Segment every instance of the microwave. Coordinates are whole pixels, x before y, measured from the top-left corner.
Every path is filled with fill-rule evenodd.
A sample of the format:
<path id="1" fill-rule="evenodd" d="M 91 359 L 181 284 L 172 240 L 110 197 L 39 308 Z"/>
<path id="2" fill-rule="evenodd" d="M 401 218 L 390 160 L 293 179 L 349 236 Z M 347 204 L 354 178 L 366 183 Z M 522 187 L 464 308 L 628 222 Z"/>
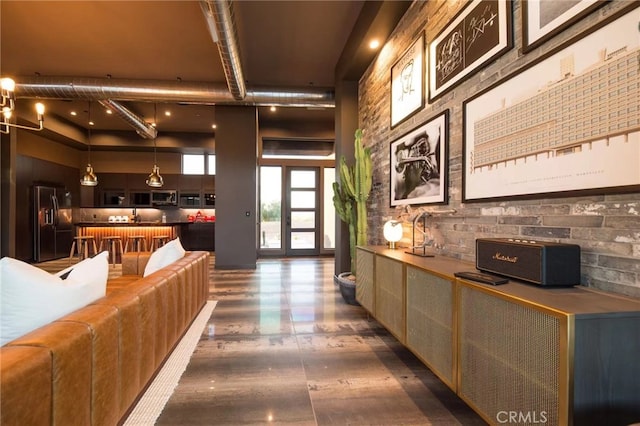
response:
<path id="1" fill-rule="evenodd" d="M 151 204 L 154 206 L 177 206 L 177 190 L 151 190 Z"/>

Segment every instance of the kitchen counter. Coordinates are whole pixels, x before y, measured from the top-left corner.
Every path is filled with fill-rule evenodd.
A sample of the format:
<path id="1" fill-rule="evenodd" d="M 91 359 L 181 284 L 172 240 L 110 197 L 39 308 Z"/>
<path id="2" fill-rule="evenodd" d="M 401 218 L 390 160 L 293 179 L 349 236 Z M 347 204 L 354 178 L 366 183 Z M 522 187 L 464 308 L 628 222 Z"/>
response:
<path id="1" fill-rule="evenodd" d="M 154 237 L 165 236 L 170 240 L 179 237 L 185 249 L 190 250 L 201 250 L 214 251 L 215 222 L 198 222 L 178 221 L 165 223 L 157 222 L 81 222 L 75 223 L 77 236 L 94 236 L 98 246 L 103 238 L 109 236 L 120 236 L 124 245 L 130 236 L 143 236 L 146 241 L 147 247 L 150 248 Z"/>
<path id="2" fill-rule="evenodd" d="M 185 249 L 190 250 L 215 251 L 215 222 L 190 222 L 179 227 L 181 241 Z"/>
<path id="3" fill-rule="evenodd" d="M 76 236 L 94 236 L 97 246 L 100 246 L 102 241 L 105 237 L 111 237 L 116 236 L 121 238 L 123 244 L 125 246 L 130 237 L 136 236 L 140 236 L 144 237 L 146 249 L 150 250 L 155 237 L 166 237 L 169 241 L 180 236 L 180 229 L 183 222 L 159 223 L 161 222 L 81 222 L 76 224 Z"/>
<path id="4" fill-rule="evenodd" d="M 118 227 L 125 226 L 123 227 L 132 226 L 172 226 L 188 224 L 191 222 L 168 222 L 164 223 L 160 222 L 81 222 L 75 223 L 76 226 L 81 227 Z"/>

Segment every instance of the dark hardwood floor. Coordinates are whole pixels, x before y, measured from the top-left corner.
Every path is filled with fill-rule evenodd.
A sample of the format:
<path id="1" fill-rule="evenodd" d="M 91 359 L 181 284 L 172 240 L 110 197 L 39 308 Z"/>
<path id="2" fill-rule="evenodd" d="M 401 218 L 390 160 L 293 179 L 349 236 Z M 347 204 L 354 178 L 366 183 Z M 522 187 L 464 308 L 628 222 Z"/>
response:
<path id="1" fill-rule="evenodd" d="M 345 304 L 333 282 L 334 258 L 263 259 L 259 261 L 256 270 L 224 271 L 213 269 L 213 257 L 210 272 L 210 299 L 218 301 L 185 372 L 156 424 L 165 425 L 236 425 L 240 424 L 363 425 L 472 425 L 485 423 L 426 367 L 360 307 Z"/>

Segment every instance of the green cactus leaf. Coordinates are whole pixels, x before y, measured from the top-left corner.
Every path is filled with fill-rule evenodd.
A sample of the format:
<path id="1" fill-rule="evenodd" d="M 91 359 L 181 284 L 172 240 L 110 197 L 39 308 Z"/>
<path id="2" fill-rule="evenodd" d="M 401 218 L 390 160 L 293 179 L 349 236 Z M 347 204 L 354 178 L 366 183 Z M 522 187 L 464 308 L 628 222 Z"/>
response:
<path id="1" fill-rule="evenodd" d="M 360 128 L 355 131 L 354 150 L 354 165 L 350 168 L 343 155 L 340 160 L 339 169 L 340 183 L 333 183 L 334 196 L 333 201 L 337 212 L 342 221 L 349 225 L 349 234 L 351 262 L 351 272 L 356 276 L 355 263 L 355 245 L 367 245 L 367 221 L 366 202 L 369 196 L 372 185 L 373 169 L 370 148 L 364 148 L 362 142 L 363 132 Z"/>

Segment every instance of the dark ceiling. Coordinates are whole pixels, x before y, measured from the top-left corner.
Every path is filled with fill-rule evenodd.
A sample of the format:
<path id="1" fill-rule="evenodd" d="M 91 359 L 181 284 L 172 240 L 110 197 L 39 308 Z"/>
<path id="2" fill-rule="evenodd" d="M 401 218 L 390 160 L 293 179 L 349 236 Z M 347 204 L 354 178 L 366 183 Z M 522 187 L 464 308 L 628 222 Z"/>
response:
<path id="1" fill-rule="evenodd" d="M 217 45 L 212 39 L 199 1 L 22 1 L 2 0 L 0 4 L 1 32 L 0 75 L 13 77 L 18 84 L 21 77 L 70 77 L 195 82 L 226 84 Z M 234 1 L 233 8 L 242 68 L 247 88 L 262 86 L 278 88 L 325 88 L 333 90 L 337 64 L 346 45 L 352 58 L 369 63 L 377 52 L 364 52 L 367 39 L 377 31 L 385 39 L 411 2 L 315 1 Z M 215 105 L 121 101 L 126 107 L 148 121 L 153 121 L 154 105 L 157 109 L 158 131 L 208 133 L 215 122 Z M 259 107 L 260 126 L 272 122 L 333 122 L 334 108 L 279 108 L 273 113 L 265 107 Z M 87 128 L 89 101 L 78 99 L 46 99 L 46 116 Z M 109 116 L 97 102 L 91 101 L 91 116 L 97 130 L 134 131 L 129 125 L 114 115 Z M 351 31 L 363 21 L 368 29 Z M 18 98 L 18 103 L 32 103 L 36 101 Z"/>

